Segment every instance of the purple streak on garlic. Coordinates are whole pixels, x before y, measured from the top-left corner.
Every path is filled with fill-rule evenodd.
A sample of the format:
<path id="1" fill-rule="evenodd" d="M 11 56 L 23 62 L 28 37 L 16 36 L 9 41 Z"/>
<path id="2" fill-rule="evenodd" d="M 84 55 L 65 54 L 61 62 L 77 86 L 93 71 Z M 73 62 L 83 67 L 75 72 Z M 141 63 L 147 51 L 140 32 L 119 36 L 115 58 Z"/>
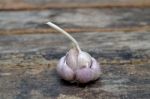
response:
<path id="1" fill-rule="evenodd" d="M 101 76 L 100 75 L 101 72 L 99 63 L 94 59 L 96 58 L 91 57 L 88 53 L 81 50 L 77 41 L 68 33 L 59 27 L 54 24 L 50 22 L 47 23 L 47 24 L 60 32 L 64 34 L 74 43 L 76 47 L 73 48 L 68 51 L 70 52 L 66 52 L 68 53 L 60 59 L 56 69 L 57 69 L 58 74 L 59 74 L 62 79 L 72 82 L 72 81 L 76 81 L 80 83 L 86 83 L 97 79 Z"/>

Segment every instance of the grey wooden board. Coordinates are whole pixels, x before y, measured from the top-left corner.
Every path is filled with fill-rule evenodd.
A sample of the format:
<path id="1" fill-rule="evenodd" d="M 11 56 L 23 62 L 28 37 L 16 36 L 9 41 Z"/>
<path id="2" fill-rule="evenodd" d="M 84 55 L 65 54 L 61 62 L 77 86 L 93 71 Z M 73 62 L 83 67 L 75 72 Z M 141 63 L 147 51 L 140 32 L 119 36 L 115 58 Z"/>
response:
<path id="1" fill-rule="evenodd" d="M 0 23 L 1 21 L 0 28 L 1 30 L 18 29 L 30 29 L 39 28 L 37 29 L 44 28 L 50 28 L 45 23 L 49 21 L 55 22 L 56 23 L 62 27 L 70 28 L 70 27 L 74 28 L 89 27 L 106 27 L 104 28 L 113 27 L 118 27 L 116 28 L 122 27 L 126 27 L 143 26 L 150 25 L 150 13 L 149 8 L 145 9 L 136 9 L 138 8 L 132 9 L 125 8 L 119 9 L 114 9 L 116 8 L 112 9 L 72 9 L 68 10 L 58 9 L 49 10 L 35 11 L 18 11 L 16 12 L 12 11 L 4 12 L 6 11 L 1 11 L 0 14 Z"/>
<path id="2" fill-rule="evenodd" d="M 64 55 L 68 48 L 67 48 L 70 43 L 70 41 L 60 34 L 21 35 L 10 35 L 0 36 L 0 99 L 81 99 L 143 99 L 149 99 L 150 95 L 150 60 L 150 44 L 149 46 L 150 38 L 150 33 L 145 31 L 146 32 L 132 32 L 126 33 L 122 32 L 98 33 L 77 33 L 73 35 L 79 42 L 83 50 L 89 52 L 92 56 L 96 58 L 101 65 L 102 71 L 101 78 L 97 81 L 86 85 L 70 84 L 61 80 L 57 74 L 55 70 L 57 63 L 59 58 Z"/>
<path id="3" fill-rule="evenodd" d="M 149 31 L 145 32 L 103 32 L 99 33 L 97 32 L 83 33 L 79 33 L 71 34 L 72 36 L 76 38 L 82 48 L 86 50 L 101 51 L 111 51 L 119 49 L 123 49 L 127 47 L 133 51 L 136 50 L 147 50 L 149 53 L 150 47 L 150 43 L 149 45 L 150 39 L 150 35 Z M 45 49 L 52 49 L 63 50 L 61 51 L 67 50 L 67 47 L 71 47 L 71 41 L 63 35 L 59 33 L 54 33 L 56 34 L 42 34 L 24 35 L 6 35 L 0 36 L 0 53 L 5 53 L 22 52 L 39 51 Z"/>

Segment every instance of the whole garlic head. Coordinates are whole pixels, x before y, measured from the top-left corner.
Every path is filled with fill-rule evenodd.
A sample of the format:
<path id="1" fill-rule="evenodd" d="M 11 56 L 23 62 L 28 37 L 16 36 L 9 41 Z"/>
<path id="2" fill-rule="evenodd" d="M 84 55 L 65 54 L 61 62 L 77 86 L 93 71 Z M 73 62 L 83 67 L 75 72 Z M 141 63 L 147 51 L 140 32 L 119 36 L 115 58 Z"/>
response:
<path id="1" fill-rule="evenodd" d="M 76 47 L 69 50 L 69 52 L 67 52 L 67 54 L 60 59 L 56 69 L 57 69 L 58 74 L 65 80 L 70 81 L 76 81 L 80 83 L 86 83 L 97 79 L 101 76 L 100 75 L 101 72 L 99 63 L 94 59 L 96 58 L 91 57 L 88 53 L 81 50 L 77 41 L 68 33 L 56 25 L 50 22 L 47 23 L 47 24 L 60 32 L 67 36 L 76 46 Z"/>
<path id="2" fill-rule="evenodd" d="M 57 71 L 64 80 L 71 81 L 76 81 L 80 83 L 85 83 L 98 79 L 100 76 L 100 67 L 97 61 L 87 53 L 82 51 L 80 52 L 76 51 L 78 50 L 74 48 L 75 49 L 70 49 L 70 50 L 65 56 L 61 58 L 58 65 L 57 66 Z"/>

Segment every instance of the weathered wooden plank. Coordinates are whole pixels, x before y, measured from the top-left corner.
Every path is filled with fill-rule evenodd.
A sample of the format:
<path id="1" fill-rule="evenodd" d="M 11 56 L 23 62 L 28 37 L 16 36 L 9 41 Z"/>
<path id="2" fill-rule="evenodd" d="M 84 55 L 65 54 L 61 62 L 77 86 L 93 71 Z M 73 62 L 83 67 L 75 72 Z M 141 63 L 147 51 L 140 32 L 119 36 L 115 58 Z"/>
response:
<path id="1" fill-rule="evenodd" d="M 99 32 L 105 30 L 110 32 L 111 30 L 113 31 L 117 30 L 119 31 L 123 31 L 128 30 L 126 31 L 135 30 L 139 30 L 141 26 L 142 28 L 140 29 L 149 29 L 150 23 L 150 17 L 149 8 L 147 9 L 111 9 L 113 10 L 107 9 L 82 9 L 62 10 L 53 10 L 33 11 L 25 12 L 27 11 L 12 12 L 14 11 L 6 12 L 0 12 L 0 22 L 1 20 L 0 29 L 0 34 L 4 34 L 5 32 L 10 35 L 13 31 L 15 32 L 11 34 L 17 34 L 17 31 L 21 33 L 28 33 L 32 32 L 33 33 L 47 31 L 46 29 L 51 29 L 45 23 L 49 21 L 51 21 L 59 25 L 64 28 L 76 31 L 80 32 L 85 31 L 92 31 L 96 30 Z"/>
<path id="2" fill-rule="evenodd" d="M 100 52 L 101 51 L 112 51 L 126 48 L 132 50 L 130 51 L 139 50 L 147 50 L 148 53 L 150 48 L 149 41 L 150 43 L 150 33 L 148 32 L 126 32 L 110 32 L 106 33 L 104 32 L 100 33 L 96 32 L 89 32 L 85 33 L 78 33 L 72 34 L 79 42 L 82 48 L 87 49 L 90 51 L 92 51 L 92 50 Z M 43 49 L 55 49 L 56 52 L 56 49 L 63 51 L 66 49 L 70 42 L 64 35 L 60 34 L 42 34 L 36 35 L 32 34 L 34 35 L 6 35 L 0 36 L 0 44 L 1 48 L 0 49 L 0 53 L 14 52 L 18 52 L 39 51 Z"/>
<path id="3" fill-rule="evenodd" d="M 141 8 L 150 7 L 150 1 L 148 0 L 131 0 L 133 1 L 129 0 L 91 0 L 93 1 L 89 0 L 60 0 L 62 1 L 58 0 L 0 0 L 0 10 L 38 10 L 52 8 L 62 8 L 60 9 L 65 8 L 104 8 L 121 7 L 128 7 L 128 8 L 130 7 L 135 8 L 139 7 Z M 44 6 L 41 6 L 42 5 Z"/>
<path id="4" fill-rule="evenodd" d="M 149 99 L 150 95 L 150 70 L 149 66 L 150 62 L 150 44 L 149 46 L 150 38 L 150 32 L 133 32 L 129 33 L 119 32 L 121 33 L 113 32 L 108 33 L 77 33 L 73 35 L 79 42 L 83 50 L 88 52 L 97 59 L 100 64 L 101 62 L 102 73 L 101 77 L 98 81 L 85 85 L 70 84 L 61 80 L 56 73 L 55 68 L 59 58 L 64 55 L 66 51 L 69 44 L 68 40 L 62 35 L 51 34 L 37 35 L 11 35 L 0 36 L 0 98 L 3 99 L 73 99 L 71 98 L 80 99 L 117 99 Z"/>

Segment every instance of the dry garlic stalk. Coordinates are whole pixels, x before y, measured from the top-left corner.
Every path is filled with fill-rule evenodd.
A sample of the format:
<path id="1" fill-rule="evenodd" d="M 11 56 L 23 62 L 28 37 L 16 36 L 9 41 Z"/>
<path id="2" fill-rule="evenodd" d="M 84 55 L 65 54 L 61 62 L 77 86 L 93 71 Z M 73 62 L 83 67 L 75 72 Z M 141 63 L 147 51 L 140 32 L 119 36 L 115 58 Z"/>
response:
<path id="1" fill-rule="evenodd" d="M 67 36 L 75 45 L 76 47 L 69 50 L 69 52 L 67 52 L 67 54 L 60 59 L 58 64 L 57 67 L 57 71 L 59 75 L 60 75 L 62 79 L 72 82 L 72 81 L 76 81 L 80 83 L 85 83 L 98 79 L 100 76 L 101 71 L 100 70 L 100 66 L 96 60 L 94 59 L 96 58 L 91 57 L 88 53 L 81 50 L 77 41 L 68 33 L 59 27 L 54 24 L 50 22 L 46 23 L 53 28 Z"/>

